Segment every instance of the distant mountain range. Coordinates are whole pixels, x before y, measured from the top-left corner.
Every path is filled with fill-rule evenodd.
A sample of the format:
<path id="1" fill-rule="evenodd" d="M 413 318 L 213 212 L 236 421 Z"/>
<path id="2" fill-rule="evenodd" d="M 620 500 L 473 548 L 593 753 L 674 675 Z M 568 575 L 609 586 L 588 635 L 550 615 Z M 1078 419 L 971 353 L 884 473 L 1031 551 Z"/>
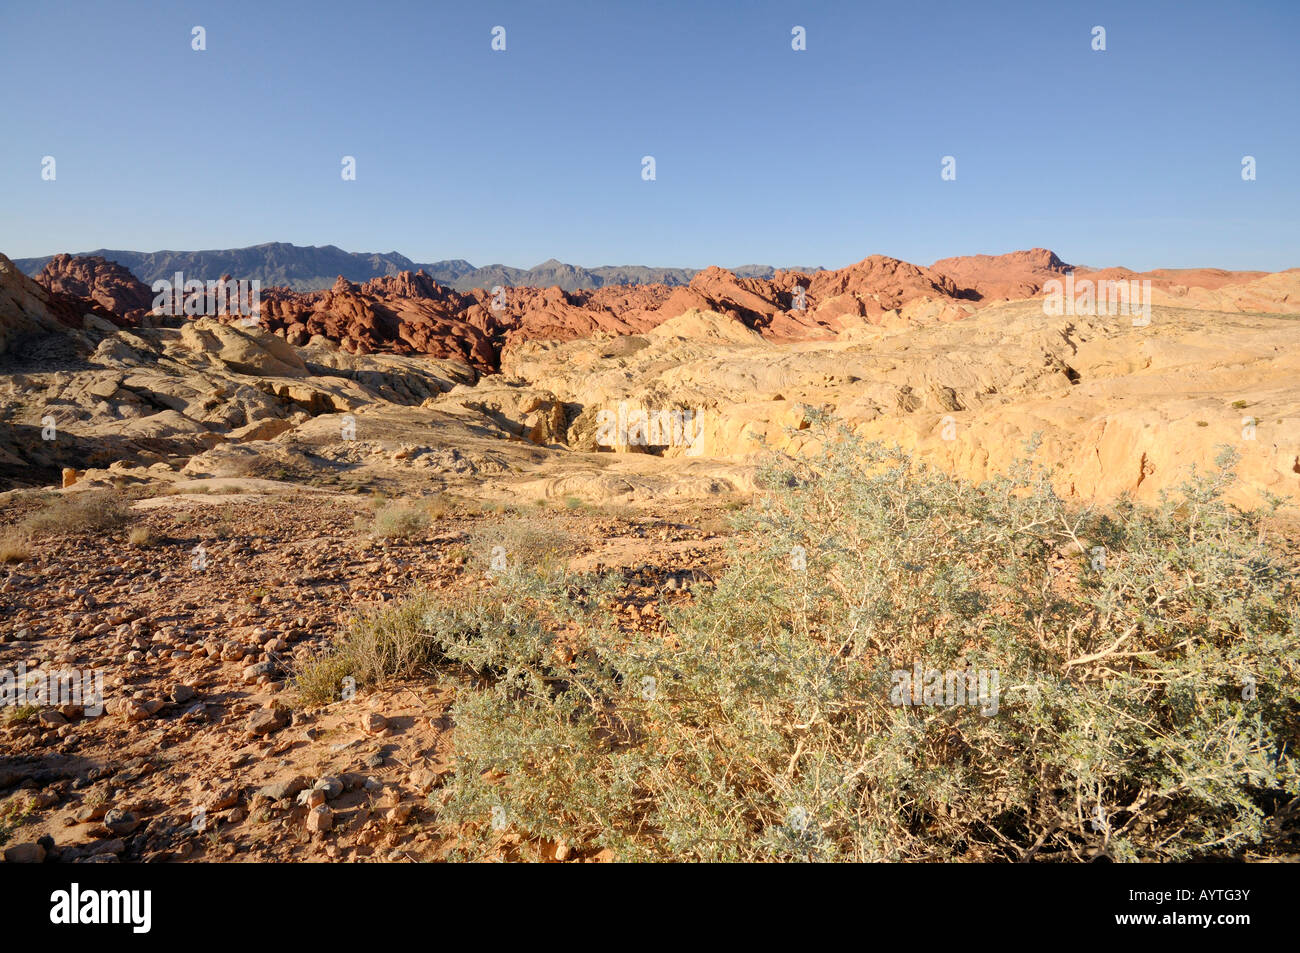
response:
<path id="1" fill-rule="evenodd" d="M 274 242 L 240 249 L 144 252 L 106 249 L 78 253 L 85 256 L 99 256 L 122 265 L 148 285 L 161 278 L 170 279 L 178 271 L 200 280 L 216 279 L 227 273 L 237 279 L 259 279 L 264 286 L 282 286 L 298 291 L 311 291 L 331 287 L 339 275 L 358 283 L 378 277 L 422 270 L 440 284 L 460 291 L 497 286 L 560 287 L 568 292 L 619 284 L 662 284 L 673 286 L 687 285 L 699 269 L 663 268 L 636 265 L 583 268 L 551 259 L 527 270 L 499 264 L 477 267 L 461 259 L 419 264 L 398 253 L 351 253 L 334 246 L 303 246 Z M 747 265 L 732 269 L 740 277 L 769 278 L 778 270 L 768 265 Z M 13 260 L 15 265 L 28 276 L 35 276 L 53 256 Z M 824 270 L 819 267 L 795 268 L 808 273 Z"/>

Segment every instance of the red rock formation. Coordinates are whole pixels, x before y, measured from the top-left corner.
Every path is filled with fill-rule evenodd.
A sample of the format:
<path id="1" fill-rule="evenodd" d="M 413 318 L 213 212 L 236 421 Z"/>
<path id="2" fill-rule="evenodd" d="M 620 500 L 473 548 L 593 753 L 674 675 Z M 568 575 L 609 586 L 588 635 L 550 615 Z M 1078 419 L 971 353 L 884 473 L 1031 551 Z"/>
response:
<path id="1" fill-rule="evenodd" d="M 1045 283 L 1073 270 L 1052 252 L 1037 248 L 1003 255 L 980 255 L 943 259 L 928 268 L 878 254 L 841 269 L 810 274 L 780 271 L 769 280 L 743 277 L 715 266 L 697 273 L 688 286 L 634 285 L 566 292 L 559 288 L 511 287 L 499 295 L 482 288 L 463 293 L 442 286 L 422 271 L 378 277 L 358 285 L 341 278 L 328 290 L 302 294 L 278 287 L 262 289 L 262 326 L 300 345 L 319 334 L 353 352 L 388 351 L 458 359 L 485 372 L 498 369 L 502 350 L 527 339 L 569 340 L 598 333 L 639 334 L 693 309 L 721 313 L 770 338 L 789 340 L 829 337 L 847 328 L 884 321 L 953 320 L 998 300 L 1026 298 L 1040 293 Z M 56 256 L 37 279 L 50 293 L 52 310 L 66 323 L 78 325 L 88 309 L 125 323 L 151 305 L 149 290 L 121 267 L 103 259 Z M 1267 273 L 1203 269 L 1141 273 L 1117 268 L 1077 273 L 1078 278 L 1151 278 L 1154 287 L 1184 294 L 1188 287 L 1211 289 L 1242 284 Z"/>
<path id="2" fill-rule="evenodd" d="M 1088 278 L 1095 282 L 1109 280 L 1151 280 L 1153 288 L 1166 291 L 1176 288 L 1202 288 L 1208 290 L 1217 290 L 1227 286 L 1240 284 L 1266 276 L 1269 272 L 1253 271 L 1229 271 L 1208 268 L 1188 269 L 1160 269 L 1138 273 L 1121 266 L 1094 270 L 1080 269 L 1075 272 L 1076 279 Z"/>
<path id="3" fill-rule="evenodd" d="M 153 296 L 149 288 L 140 281 L 127 269 L 102 257 L 76 257 L 61 253 L 52 258 L 34 279 L 52 293 L 75 299 L 84 299 L 99 305 L 99 310 L 87 306 L 83 311 L 93 311 L 123 326 L 135 325 L 152 307 Z"/>
<path id="4" fill-rule="evenodd" d="M 1262 271 L 1230 271 L 1208 268 L 1184 269 L 1159 269 L 1139 273 L 1123 267 L 1089 269 L 1066 264 L 1048 249 L 1036 248 L 999 255 L 977 255 L 943 259 L 934 263 L 930 269 L 949 278 L 959 287 L 977 293 L 982 306 L 997 300 L 1017 300 L 1035 296 L 1041 292 L 1046 282 L 1053 279 L 1062 280 L 1067 273 L 1074 272 L 1076 280 L 1150 280 L 1154 289 L 1172 291 L 1200 288 L 1211 291 L 1234 285 L 1240 285 L 1270 274 Z"/>
<path id="5" fill-rule="evenodd" d="M 483 294 L 480 306 L 487 309 L 498 333 L 502 334 L 504 347 L 518 340 L 554 339 L 564 341 L 597 333 L 630 334 L 648 330 L 663 320 L 655 314 L 659 305 L 669 297 L 670 289 L 663 285 L 639 285 L 635 286 L 611 286 L 594 290 L 566 292 L 558 287 L 544 289 L 524 288 L 506 289 L 504 310 L 492 311 L 493 298 L 490 294 Z"/>
<path id="6" fill-rule="evenodd" d="M 318 333 L 346 349 L 358 353 L 381 351 L 427 354 L 435 357 L 457 359 L 484 370 L 496 369 L 497 351 L 488 335 L 460 316 L 467 304 L 461 296 L 432 282 L 426 275 L 406 273 L 368 281 L 364 289 L 340 277 L 329 291 L 301 294 L 281 289 L 264 289 L 261 301 L 262 327 L 281 333 L 292 343 L 301 344 Z"/>
<path id="7" fill-rule="evenodd" d="M 1061 278 L 1074 268 L 1059 259 L 1053 252 L 1042 247 L 1000 255 L 978 255 L 948 258 L 937 261 L 931 266 L 931 270 L 949 279 L 959 287 L 974 292 L 982 302 L 1023 299 L 1037 294 L 1048 280 Z"/>

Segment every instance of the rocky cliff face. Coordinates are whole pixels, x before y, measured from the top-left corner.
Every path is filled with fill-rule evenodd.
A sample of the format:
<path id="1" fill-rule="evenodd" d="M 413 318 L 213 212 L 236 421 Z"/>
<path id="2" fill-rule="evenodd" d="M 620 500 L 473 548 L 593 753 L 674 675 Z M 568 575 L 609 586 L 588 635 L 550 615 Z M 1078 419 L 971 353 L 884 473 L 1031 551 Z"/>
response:
<path id="1" fill-rule="evenodd" d="M 61 326 L 80 327 L 84 313 L 92 309 L 93 303 L 48 289 L 25 277 L 6 256 L 0 253 L 0 354 L 4 354 L 25 339 L 50 333 Z"/>

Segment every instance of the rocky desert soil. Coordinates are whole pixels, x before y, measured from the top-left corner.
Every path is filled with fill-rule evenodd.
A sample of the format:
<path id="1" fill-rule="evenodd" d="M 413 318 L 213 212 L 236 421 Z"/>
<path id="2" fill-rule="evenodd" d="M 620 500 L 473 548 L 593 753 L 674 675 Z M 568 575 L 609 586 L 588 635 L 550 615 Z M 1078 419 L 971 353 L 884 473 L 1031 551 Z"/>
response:
<path id="1" fill-rule="evenodd" d="M 161 319 L 148 313 L 150 294 L 119 265 L 59 256 L 35 282 L 0 260 L 0 671 L 101 671 L 106 711 L 88 716 L 80 704 L 12 706 L 0 715 L 0 828 L 6 859 L 91 862 L 155 860 L 433 860 L 456 849 L 456 835 L 436 826 L 440 787 L 455 763 L 454 678 L 387 685 L 313 708 L 297 700 L 292 675 L 364 612 L 419 588 L 466 594 L 482 585 L 494 545 L 519 558 L 557 559 L 575 570 L 618 569 L 628 581 L 618 598 L 624 625 L 656 630 L 664 606 L 686 600 L 724 564 L 729 512 L 748 501 L 764 453 L 808 451 L 812 413 L 830 411 L 858 433 L 909 448 L 933 464 L 975 481 L 1005 470 L 1035 435 L 1060 494 L 1083 501 L 1158 497 L 1229 444 L 1241 454 L 1237 504 L 1300 496 L 1300 273 L 1095 272 L 1093 278 L 1147 278 L 1155 291 L 1150 323 L 1138 326 L 1125 315 L 1046 315 L 1043 285 L 1069 268 L 1047 251 L 947 260 L 925 268 L 877 256 L 843 270 L 756 280 L 709 268 L 684 288 L 512 289 L 499 310 L 488 291 L 456 292 L 412 273 L 306 294 L 270 288 L 259 327 L 211 317 Z M 686 414 L 693 440 L 600 441 L 600 412 L 624 409 Z M 111 493 L 128 512 L 105 529 L 86 529 L 56 516 Z M 422 514 L 415 526 L 390 534 L 381 519 L 393 506 Z M 591 860 L 562 843 L 545 847 L 552 859 Z"/>

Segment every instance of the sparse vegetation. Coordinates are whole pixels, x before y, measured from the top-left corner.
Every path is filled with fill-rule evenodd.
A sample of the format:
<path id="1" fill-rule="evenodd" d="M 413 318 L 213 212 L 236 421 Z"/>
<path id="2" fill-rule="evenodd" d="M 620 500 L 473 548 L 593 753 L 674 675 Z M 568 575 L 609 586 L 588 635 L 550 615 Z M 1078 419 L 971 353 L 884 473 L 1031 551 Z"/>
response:
<path id="1" fill-rule="evenodd" d="M 626 632 L 605 610 L 610 582 L 506 572 L 478 599 L 447 604 L 426 593 L 360 621 L 329 665 L 364 679 L 424 673 L 445 662 L 488 678 L 481 689 L 460 692 L 454 710 L 458 770 L 440 820 L 487 851 L 498 839 L 489 820 L 497 809 L 526 843 L 558 839 L 626 859 L 817 860 L 1187 860 L 1266 852 L 1295 834 L 1284 820 L 1300 795 L 1300 774 L 1291 752 L 1300 731 L 1297 594 L 1290 573 L 1257 545 L 1263 512 L 1243 514 L 1223 504 L 1234 458 L 1151 509 L 1123 500 L 1106 512 L 1075 509 L 1056 496 L 1047 475 L 1024 464 L 1006 478 L 970 487 L 894 451 L 839 435 L 816 461 L 784 461 L 767 474 L 767 496 L 744 516 L 745 535 L 728 572 L 687 607 L 665 611 L 667 633 Z M 996 672 L 1002 687 L 994 705 L 900 703 L 897 678 L 913 672 Z"/>
<path id="2" fill-rule="evenodd" d="M 25 823 L 32 816 L 29 798 L 16 796 L 0 807 L 0 847 L 4 846 L 12 837 L 14 832 Z"/>
<path id="3" fill-rule="evenodd" d="M 27 517 L 18 529 L 38 537 L 65 534 L 106 532 L 120 528 L 130 520 L 131 512 L 127 498 L 118 492 L 109 490 L 90 489 L 63 495 L 41 510 Z"/>
<path id="4" fill-rule="evenodd" d="M 132 547 L 139 548 L 149 548 L 154 544 L 155 538 L 150 528 L 146 526 L 136 526 L 131 529 L 128 535 L 128 542 Z"/>
<path id="5" fill-rule="evenodd" d="M 470 533 L 469 549 L 473 559 L 486 570 L 492 568 L 493 560 L 504 558 L 508 567 L 536 573 L 545 576 L 561 572 L 575 548 L 575 542 L 562 521 L 534 512 L 528 513 L 510 512 L 503 517 L 478 524 Z"/>
<path id="6" fill-rule="evenodd" d="M 393 502 L 382 506 L 376 514 L 371 529 L 372 535 L 382 538 L 403 538 L 425 531 L 429 525 L 429 517 L 424 509 L 408 504 Z"/>
<path id="7" fill-rule="evenodd" d="M 40 709 L 38 705 L 19 705 L 8 708 L 4 714 L 4 720 L 7 725 L 20 724 L 36 717 Z"/>
<path id="8" fill-rule="evenodd" d="M 455 516 L 465 507 L 465 501 L 448 493 L 438 493 L 427 499 L 423 504 L 427 517 L 432 523 Z"/>
<path id="9" fill-rule="evenodd" d="M 24 562 L 30 559 L 32 555 L 32 550 L 30 541 L 25 534 L 10 532 L 0 538 L 0 564 L 11 564 Z"/>
<path id="10" fill-rule="evenodd" d="M 325 704 L 339 699 L 346 676 L 354 677 L 357 685 L 372 684 L 394 677 L 411 677 L 428 672 L 431 664 L 438 656 L 437 647 L 421 625 L 422 618 L 435 607 L 429 595 L 416 594 L 398 603 L 363 614 L 354 620 L 347 632 L 330 650 L 299 669 L 295 678 L 295 686 L 300 700 L 307 705 Z"/>

